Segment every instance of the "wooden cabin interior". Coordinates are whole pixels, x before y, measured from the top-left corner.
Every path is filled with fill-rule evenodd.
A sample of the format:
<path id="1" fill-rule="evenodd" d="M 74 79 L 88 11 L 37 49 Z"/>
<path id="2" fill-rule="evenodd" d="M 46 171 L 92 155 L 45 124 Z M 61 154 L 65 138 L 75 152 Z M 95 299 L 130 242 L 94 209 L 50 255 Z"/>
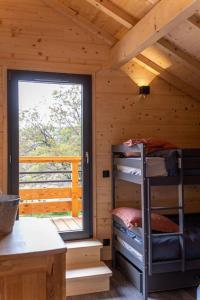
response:
<path id="1" fill-rule="evenodd" d="M 160 261 L 153 262 L 151 247 L 151 209 L 146 182 L 150 182 L 144 170 L 146 163 L 145 148 L 140 148 L 142 165 L 140 177 L 144 179 L 140 184 L 133 184 L 134 180 L 115 180 L 115 155 L 127 152 L 128 147 L 123 143 L 131 139 L 147 146 L 140 140 L 151 138 L 170 142 L 179 154 L 178 174 L 172 184 L 153 184 L 151 197 L 154 207 L 175 207 L 181 223 L 185 215 L 196 216 L 194 231 L 198 233 L 200 229 L 200 138 L 200 0 L 0 0 L 0 193 L 19 195 L 19 210 L 12 232 L 0 237 L 0 300 L 128 299 L 133 300 L 146 299 L 183 299 L 191 300 L 198 299 L 198 286 L 200 282 L 200 243 L 195 265 L 189 265 L 187 259 L 187 246 L 192 248 L 194 244 L 188 244 L 183 221 L 179 226 L 180 237 L 176 237 L 181 258 L 176 257 L 169 263 L 173 266 L 180 261 L 181 267 L 169 269 L 164 273 L 157 271 L 151 288 L 151 274 Z M 37 157 L 32 152 L 21 155 L 19 133 L 19 82 L 42 82 L 81 85 L 82 97 L 82 141 L 80 154 L 53 154 L 49 152 Z M 143 263 L 141 268 L 124 253 L 120 241 L 131 251 L 127 240 L 123 239 L 120 227 L 115 236 L 112 214 L 112 209 L 122 207 L 142 210 L 142 220 L 139 226 L 143 228 L 142 235 L 146 242 L 141 238 Z M 70 187 L 34 187 L 26 179 L 26 184 L 20 189 L 19 175 L 28 174 L 18 164 L 28 164 L 32 166 L 37 163 L 70 164 Z M 29 145 L 34 133 L 24 136 L 23 143 Z M 195 172 L 186 174 L 186 159 L 191 158 L 188 163 Z M 31 107 L 33 89 L 27 92 L 27 101 Z M 48 218 L 39 218 L 35 215 L 48 213 Z M 124 145 L 123 151 L 111 146 Z M 133 141 L 130 151 L 135 150 Z M 168 252 L 175 251 L 172 245 Z M 82 175 L 81 185 L 79 175 L 80 171 Z M 59 198 L 63 201 L 48 200 Z M 40 125 L 36 121 L 35 130 Z M 171 214 L 166 210 L 166 216 Z M 147 219 L 147 210 L 150 214 Z"/>

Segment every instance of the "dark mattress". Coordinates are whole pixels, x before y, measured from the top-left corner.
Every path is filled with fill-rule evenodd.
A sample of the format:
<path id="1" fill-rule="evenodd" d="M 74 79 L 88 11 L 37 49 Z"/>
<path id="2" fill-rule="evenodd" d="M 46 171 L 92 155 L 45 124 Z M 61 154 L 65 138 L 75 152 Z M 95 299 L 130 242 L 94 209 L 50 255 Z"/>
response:
<path id="1" fill-rule="evenodd" d="M 184 219 L 185 225 L 185 251 L 186 251 L 185 255 L 187 260 L 200 259 L 200 214 L 187 214 Z M 180 259 L 181 255 L 179 239 L 176 235 L 176 237 L 169 236 L 171 237 L 158 237 L 154 236 L 152 239 L 152 257 L 154 262 L 159 261 L 163 261 L 176 259 Z M 124 234 L 130 238 L 130 239 L 134 239 L 137 244 L 142 246 L 142 238 L 139 230 L 130 230 L 118 222 L 118 220 L 114 220 L 114 226 Z M 167 216 L 169 217 L 178 224 L 178 216 Z"/>

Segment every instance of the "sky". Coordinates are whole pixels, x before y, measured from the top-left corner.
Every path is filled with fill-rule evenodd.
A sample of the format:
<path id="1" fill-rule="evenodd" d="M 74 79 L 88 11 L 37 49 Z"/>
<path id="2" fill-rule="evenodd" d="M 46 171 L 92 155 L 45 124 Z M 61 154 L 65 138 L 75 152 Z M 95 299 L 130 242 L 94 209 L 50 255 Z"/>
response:
<path id="1" fill-rule="evenodd" d="M 67 88 L 71 86 L 70 84 L 65 84 L 34 82 L 20 81 L 19 84 L 18 88 L 19 92 L 19 111 L 30 109 L 34 108 L 35 106 L 39 107 L 41 115 L 43 118 L 48 119 L 48 106 L 52 104 L 52 92 L 62 86 L 63 87 L 67 89 Z"/>

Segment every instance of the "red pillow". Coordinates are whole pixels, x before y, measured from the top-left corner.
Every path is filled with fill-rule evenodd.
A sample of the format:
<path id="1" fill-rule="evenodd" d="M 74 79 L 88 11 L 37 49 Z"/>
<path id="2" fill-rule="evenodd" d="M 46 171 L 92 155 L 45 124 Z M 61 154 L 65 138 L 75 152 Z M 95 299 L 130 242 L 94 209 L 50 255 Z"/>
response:
<path id="1" fill-rule="evenodd" d="M 121 219 L 126 226 L 130 229 L 134 227 L 142 227 L 142 219 L 141 210 L 132 208 L 122 207 L 121 208 L 117 208 L 112 211 L 112 214 L 117 217 Z M 178 232 L 179 230 L 179 226 L 168 218 L 162 215 L 154 213 L 152 213 L 151 216 L 151 224 L 152 230 L 158 231 L 161 232 Z"/>
<path id="2" fill-rule="evenodd" d="M 151 138 L 146 138 L 148 139 L 142 138 L 140 139 L 131 139 L 125 142 L 124 141 L 124 145 L 129 146 L 127 147 L 132 147 L 132 146 L 140 144 L 144 144 L 146 146 L 146 150 L 147 154 L 148 154 L 155 151 L 162 150 L 172 149 L 176 149 L 176 146 L 169 142 L 157 139 Z M 132 155 L 129 152 L 126 155 L 127 157 Z M 133 153 L 132 154 L 133 155 L 134 155 Z"/>

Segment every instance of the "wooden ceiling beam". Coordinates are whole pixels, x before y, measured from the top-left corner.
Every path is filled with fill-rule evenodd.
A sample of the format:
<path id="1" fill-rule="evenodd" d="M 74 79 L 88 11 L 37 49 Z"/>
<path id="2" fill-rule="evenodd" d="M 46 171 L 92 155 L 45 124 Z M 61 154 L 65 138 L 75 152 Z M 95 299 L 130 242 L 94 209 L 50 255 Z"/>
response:
<path id="1" fill-rule="evenodd" d="M 140 53 L 146 48 L 150 46 L 155 43 L 169 32 L 175 27 L 193 14 L 200 9 L 200 0 L 183 0 L 179 1 L 169 0 L 161 0 L 158 4 L 153 7 L 133 28 L 129 30 L 125 36 L 117 43 L 113 47 L 111 51 L 111 66 L 114 68 L 118 68 L 136 56 Z"/>
<path id="2" fill-rule="evenodd" d="M 171 55 L 177 58 L 179 62 L 196 73 L 200 76 L 200 61 L 186 52 L 179 48 L 174 44 L 167 40 L 163 38 L 157 42 L 156 45 L 156 46 L 169 55 Z"/>
<path id="3" fill-rule="evenodd" d="M 196 100 L 200 101 L 200 90 L 199 90 L 180 79 L 166 70 L 162 68 L 158 65 L 144 56 L 140 54 L 134 58 L 134 62 L 135 61 L 144 67 L 145 67 L 149 70 L 152 69 L 152 73 L 156 74 L 161 78 L 168 82 L 170 84 L 182 91 L 185 94 L 195 99 Z"/>
<path id="4" fill-rule="evenodd" d="M 196 14 L 192 15 L 190 18 L 189 17 L 187 21 L 191 24 L 199 29 L 200 29 L 200 20 L 199 16 L 198 16 Z"/>
<path id="5" fill-rule="evenodd" d="M 58 0 L 43 0 L 44 3 L 49 7 L 50 7 L 56 11 L 60 14 L 71 19 L 71 20 L 82 28 L 93 34 L 97 37 L 101 39 L 107 44 L 112 47 L 117 41 L 117 39 L 110 34 L 89 21 L 78 13 L 78 12 L 69 7 L 68 5 Z"/>
<path id="6" fill-rule="evenodd" d="M 148 2 L 154 5 L 160 0 L 147 0 Z"/>
<path id="7" fill-rule="evenodd" d="M 72 19 L 72 21 L 101 39 L 109 45 L 113 45 L 117 40 L 113 36 L 106 32 L 100 29 L 83 17 L 79 15 L 79 13 L 75 11 L 65 4 L 64 4 L 58 0 L 43 0 L 45 3 L 47 5 L 59 13 Z M 137 58 L 140 62 L 140 63 L 144 64 L 150 68 L 159 73 L 159 76 L 171 84 L 176 85 L 177 83 L 177 87 L 185 93 L 194 98 L 199 100 L 199 91 L 188 85 L 180 79 L 163 69 L 155 63 L 144 56 L 140 54 Z M 138 20 L 135 19 L 130 15 L 116 6 L 108 0 L 85 0 L 92 4 L 117 21 L 128 29 L 136 24 Z M 180 49 L 166 39 L 160 39 L 155 45 L 160 48 L 167 53 L 176 56 L 183 64 L 196 72 L 200 73 L 200 62 L 196 59 Z M 193 15 L 187 20 L 200 29 L 200 24 L 198 16 Z M 195 95 L 193 96 L 194 91 Z"/>
<path id="8" fill-rule="evenodd" d="M 136 19 L 122 9 L 121 9 L 114 4 L 108 0 L 86 0 L 86 1 L 106 14 L 128 29 L 132 28 L 139 20 Z M 160 39 L 156 44 L 156 46 L 169 55 L 171 55 L 175 57 L 184 65 L 200 75 L 200 62 L 196 59 L 185 52 L 169 41 L 165 39 Z M 189 19 L 194 22 L 200 26 L 200 23 L 198 18 L 194 15 Z M 151 4 L 155 4 L 159 1 L 157 0 L 153 0 Z"/>
<path id="9" fill-rule="evenodd" d="M 130 29 L 136 24 L 138 20 L 126 12 L 110 1 L 108 0 L 85 0 L 89 3 L 100 10 L 101 11 L 128 29 Z"/>

